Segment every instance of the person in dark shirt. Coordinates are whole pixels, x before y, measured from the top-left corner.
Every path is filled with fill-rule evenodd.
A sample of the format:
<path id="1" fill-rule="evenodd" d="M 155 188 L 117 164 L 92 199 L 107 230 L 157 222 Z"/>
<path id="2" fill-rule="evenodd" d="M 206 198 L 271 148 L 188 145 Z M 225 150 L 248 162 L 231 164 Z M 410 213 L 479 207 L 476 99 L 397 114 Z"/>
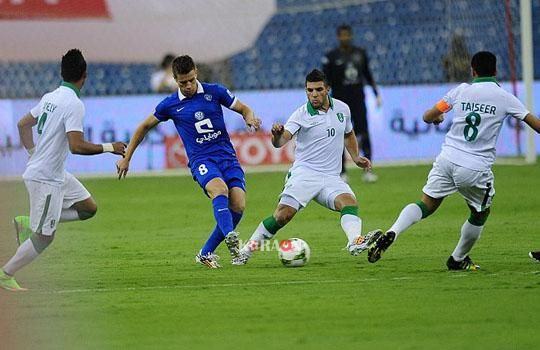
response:
<path id="1" fill-rule="evenodd" d="M 364 156 L 371 160 L 372 156 L 372 152 L 367 119 L 367 111 L 365 102 L 364 85 L 370 84 L 377 99 L 377 106 L 380 106 L 382 102 L 369 67 L 369 61 L 365 49 L 353 46 L 353 34 L 350 25 L 342 25 L 337 28 L 337 38 L 340 46 L 329 52 L 322 58 L 323 70 L 327 77 L 332 90 L 332 96 L 344 102 L 349 106 L 355 133 L 359 140 L 359 144 Z M 376 182 L 377 176 L 371 172 L 364 173 L 364 181 L 369 182 Z M 345 162 L 343 162 L 342 177 L 346 180 L 345 166 Z"/>

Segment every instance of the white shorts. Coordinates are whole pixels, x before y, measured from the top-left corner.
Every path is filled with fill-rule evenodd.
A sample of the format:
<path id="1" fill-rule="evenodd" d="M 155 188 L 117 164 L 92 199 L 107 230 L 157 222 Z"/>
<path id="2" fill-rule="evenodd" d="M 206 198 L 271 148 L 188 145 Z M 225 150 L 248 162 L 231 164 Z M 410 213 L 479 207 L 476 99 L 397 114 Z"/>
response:
<path id="1" fill-rule="evenodd" d="M 434 163 L 433 167 L 428 176 L 427 182 L 422 191 L 427 195 L 434 198 L 442 198 L 454 193 L 459 192 L 470 206 L 474 208 L 477 212 L 483 211 L 491 206 L 492 200 L 495 194 L 494 181 L 494 176 L 491 170 L 483 171 L 478 171 L 465 168 L 455 164 L 444 158 L 438 157 Z"/>
<path id="2" fill-rule="evenodd" d="M 85 200 L 91 196 L 85 187 L 71 174 L 66 172 L 65 175 L 65 183 L 61 186 L 56 186 L 35 181 L 29 180 L 25 180 L 25 184 L 30 198 L 30 229 L 34 232 L 49 236 L 55 232 L 62 210 L 70 207 L 76 203 Z"/>
<path id="3" fill-rule="evenodd" d="M 324 207 L 335 210 L 335 200 L 338 195 L 346 193 L 355 197 L 354 193 L 346 182 L 341 179 L 339 175 L 328 175 L 303 168 L 297 168 L 291 170 L 287 175 L 284 189 L 280 196 L 280 204 L 284 204 L 292 207 L 298 210 L 306 206 L 313 199 Z"/>

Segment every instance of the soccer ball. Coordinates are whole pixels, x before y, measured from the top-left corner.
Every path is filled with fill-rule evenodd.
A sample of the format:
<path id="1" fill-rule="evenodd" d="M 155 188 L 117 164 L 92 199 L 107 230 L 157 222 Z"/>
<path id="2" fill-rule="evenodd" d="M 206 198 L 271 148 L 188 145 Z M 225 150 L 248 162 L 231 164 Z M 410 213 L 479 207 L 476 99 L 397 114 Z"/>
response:
<path id="1" fill-rule="evenodd" d="M 310 255 L 310 249 L 308 245 L 304 240 L 297 238 L 291 238 L 280 242 L 278 252 L 279 258 L 285 267 L 300 267 L 305 265 L 309 261 Z"/>

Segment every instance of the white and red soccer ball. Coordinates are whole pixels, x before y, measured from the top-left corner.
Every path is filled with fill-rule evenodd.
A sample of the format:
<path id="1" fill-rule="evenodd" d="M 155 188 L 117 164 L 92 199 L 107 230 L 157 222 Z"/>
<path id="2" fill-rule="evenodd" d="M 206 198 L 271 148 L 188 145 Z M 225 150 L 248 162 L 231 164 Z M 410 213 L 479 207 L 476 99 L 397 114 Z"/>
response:
<path id="1" fill-rule="evenodd" d="M 304 240 L 297 238 L 289 238 L 291 239 L 284 240 L 279 243 L 278 255 L 280 260 L 284 266 L 289 267 L 298 267 L 303 266 L 309 261 L 310 255 L 310 249 L 308 245 Z"/>

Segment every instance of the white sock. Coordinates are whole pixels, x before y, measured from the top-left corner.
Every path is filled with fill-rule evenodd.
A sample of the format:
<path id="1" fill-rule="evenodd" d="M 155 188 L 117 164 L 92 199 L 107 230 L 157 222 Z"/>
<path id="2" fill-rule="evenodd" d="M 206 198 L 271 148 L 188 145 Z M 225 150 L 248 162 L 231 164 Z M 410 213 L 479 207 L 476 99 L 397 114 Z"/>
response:
<path id="1" fill-rule="evenodd" d="M 271 239 L 273 236 L 265 227 L 263 223 L 261 222 L 253 233 L 250 239 L 244 246 L 241 251 L 249 256 L 252 256 L 253 251 L 257 250 L 261 242 L 265 240 Z"/>
<path id="2" fill-rule="evenodd" d="M 404 207 L 400 214 L 398 218 L 392 226 L 388 231 L 392 231 L 396 234 L 396 238 L 401 233 L 422 219 L 422 211 L 417 204 L 412 203 Z"/>
<path id="3" fill-rule="evenodd" d="M 76 221 L 80 220 L 77 210 L 76 210 L 72 208 L 66 208 L 68 209 L 63 209 L 61 212 L 60 220 L 58 221 L 63 222 Z"/>
<path id="4" fill-rule="evenodd" d="M 356 237 L 361 234 L 362 226 L 362 221 L 357 215 L 346 214 L 341 217 L 341 226 L 343 230 L 347 236 L 349 243 L 353 242 Z"/>
<path id="5" fill-rule="evenodd" d="M 457 261 L 463 261 L 464 259 L 471 250 L 473 246 L 480 236 L 484 226 L 477 226 L 473 225 L 466 220 L 461 229 L 461 236 L 459 241 L 455 249 L 452 254 L 452 257 Z"/>
<path id="6" fill-rule="evenodd" d="M 3 269 L 5 273 L 12 276 L 19 270 L 34 260 L 39 254 L 34 247 L 31 239 L 28 239 L 22 243 L 17 250 L 14 256 L 4 265 Z"/>

